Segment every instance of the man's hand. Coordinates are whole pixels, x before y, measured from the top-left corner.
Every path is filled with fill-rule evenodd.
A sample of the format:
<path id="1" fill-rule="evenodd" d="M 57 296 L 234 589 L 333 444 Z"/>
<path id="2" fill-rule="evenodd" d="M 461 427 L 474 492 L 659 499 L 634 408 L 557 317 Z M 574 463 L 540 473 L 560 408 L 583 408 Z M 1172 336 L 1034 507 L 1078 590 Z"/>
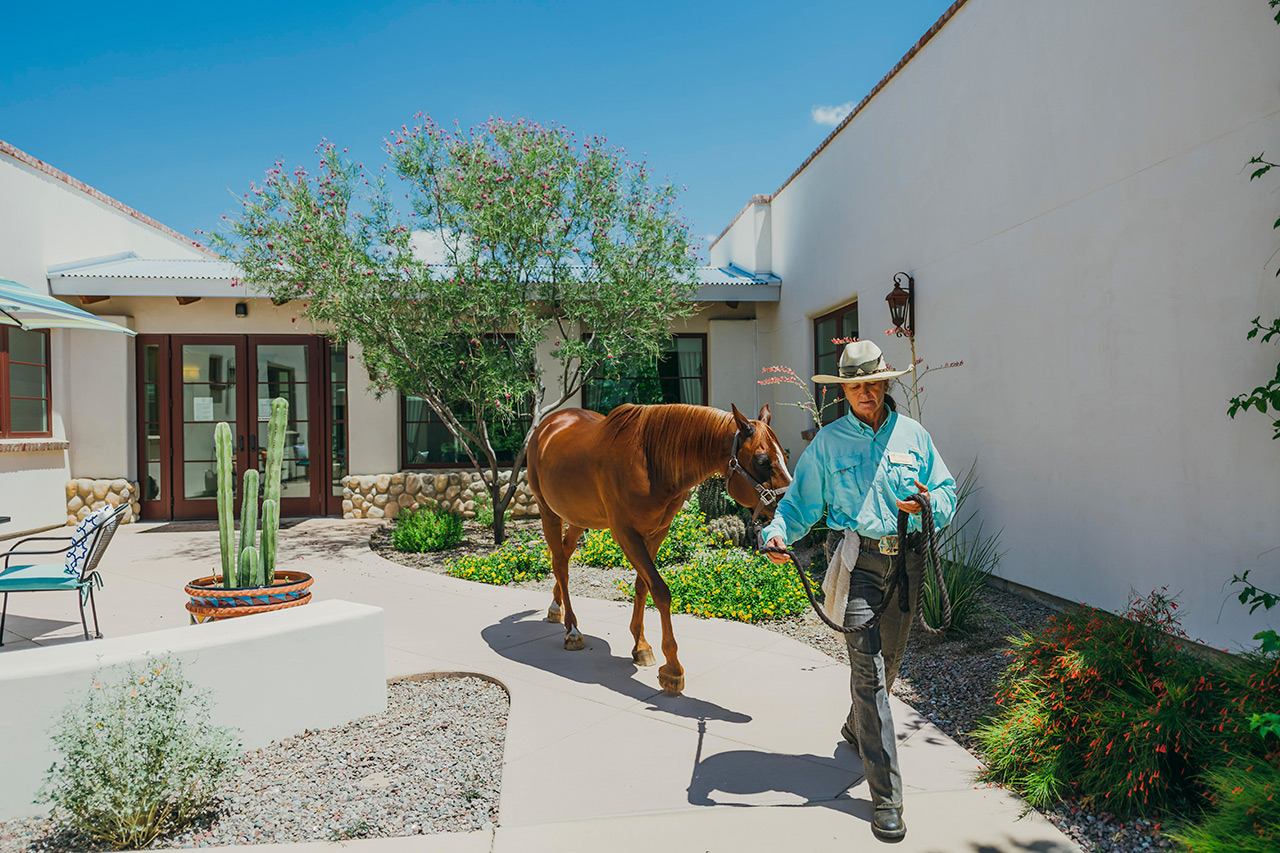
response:
<path id="1" fill-rule="evenodd" d="M 897 500 L 897 505 L 899 509 L 911 514 L 915 514 L 921 511 L 920 505 L 914 501 L 909 501 Z M 919 493 L 924 496 L 924 500 L 928 501 L 930 493 L 927 487 L 918 480 L 914 481 Z"/>
<path id="2" fill-rule="evenodd" d="M 771 549 L 784 550 L 786 547 L 786 543 L 780 536 L 774 536 L 765 544 L 766 551 L 766 555 L 773 563 L 781 565 L 789 561 L 789 557 L 783 553 L 776 553 Z"/>

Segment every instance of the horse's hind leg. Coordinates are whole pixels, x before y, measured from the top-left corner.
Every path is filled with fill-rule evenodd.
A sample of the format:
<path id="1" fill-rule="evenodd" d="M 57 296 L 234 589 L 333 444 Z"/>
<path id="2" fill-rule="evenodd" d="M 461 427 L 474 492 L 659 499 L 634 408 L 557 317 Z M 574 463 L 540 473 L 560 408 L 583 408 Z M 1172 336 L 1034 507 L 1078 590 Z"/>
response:
<path id="1" fill-rule="evenodd" d="M 682 692 L 684 684 L 684 673 L 677 654 L 677 645 L 674 635 L 670 615 L 671 598 L 669 589 L 657 570 L 650 552 L 650 544 L 636 530 L 624 528 L 613 528 L 611 532 L 638 573 L 644 575 L 644 582 L 660 614 L 663 633 L 662 648 L 666 662 L 659 669 L 658 676 L 659 684 L 666 693 L 676 695 Z M 658 537 L 652 544 L 654 551 L 663 537 Z"/>
<path id="2" fill-rule="evenodd" d="M 539 506 L 544 535 L 551 557 L 555 583 L 553 602 L 548 612 L 548 620 L 554 622 L 563 622 L 567 628 L 563 647 L 568 650 L 581 650 L 585 646 L 571 606 L 568 588 L 568 555 L 566 554 L 564 524 L 561 518 L 550 510 L 545 503 L 539 502 Z"/>

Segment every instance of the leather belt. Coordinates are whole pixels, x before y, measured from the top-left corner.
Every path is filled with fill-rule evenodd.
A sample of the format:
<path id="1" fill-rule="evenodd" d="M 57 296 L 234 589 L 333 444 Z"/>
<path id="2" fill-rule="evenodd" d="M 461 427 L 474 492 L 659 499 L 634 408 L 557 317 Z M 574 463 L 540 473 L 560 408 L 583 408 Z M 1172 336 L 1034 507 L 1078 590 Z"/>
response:
<path id="1" fill-rule="evenodd" d="M 878 538 L 868 537 L 858 533 L 859 539 L 859 553 L 887 555 L 892 556 L 899 553 L 899 537 L 895 535 L 890 535 Z M 909 548 L 914 549 L 918 546 L 919 534 L 914 532 L 907 535 L 905 545 Z"/>

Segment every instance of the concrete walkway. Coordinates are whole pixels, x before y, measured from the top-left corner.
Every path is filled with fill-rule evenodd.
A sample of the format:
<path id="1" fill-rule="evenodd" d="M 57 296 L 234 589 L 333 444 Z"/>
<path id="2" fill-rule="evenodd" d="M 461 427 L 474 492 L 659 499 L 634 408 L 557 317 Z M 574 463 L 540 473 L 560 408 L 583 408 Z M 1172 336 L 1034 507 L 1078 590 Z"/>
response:
<path id="1" fill-rule="evenodd" d="M 858 757 L 837 735 L 849 703 L 847 667 L 790 638 L 740 623 L 674 616 L 686 678 L 685 695 L 670 698 L 657 685 L 656 668 L 637 668 L 630 660 L 629 604 L 575 598 L 586 650 L 566 653 L 561 646 L 562 626 L 544 621 L 549 595 L 476 584 L 392 564 L 371 553 L 366 542 L 374 523 L 315 519 L 281 531 L 281 567 L 311 572 L 315 599 L 343 599 L 378 606 L 385 610 L 387 678 L 431 671 L 470 672 L 495 677 L 511 695 L 498 828 L 489 832 L 343 843 L 362 850 L 499 851 L 763 850 L 784 846 L 806 851 L 879 849 L 869 829 L 871 806 Z M 1079 848 L 1035 812 L 1019 819 L 1026 805 L 1007 792 L 971 782 L 979 762 L 908 706 L 893 699 L 906 797 L 907 838 L 894 849 L 938 853 L 1065 853 Z M 120 529 L 103 562 L 99 614 L 104 635 L 117 636 L 184 625 L 184 582 L 213 572 L 218 561 L 216 524 L 134 524 Z M 62 642 L 83 642 L 72 595 L 51 593 L 12 596 L 3 652 Z M 646 632 L 656 648 L 660 630 L 656 614 L 649 615 Z M 289 850 L 335 849 L 332 844 L 281 845 Z"/>

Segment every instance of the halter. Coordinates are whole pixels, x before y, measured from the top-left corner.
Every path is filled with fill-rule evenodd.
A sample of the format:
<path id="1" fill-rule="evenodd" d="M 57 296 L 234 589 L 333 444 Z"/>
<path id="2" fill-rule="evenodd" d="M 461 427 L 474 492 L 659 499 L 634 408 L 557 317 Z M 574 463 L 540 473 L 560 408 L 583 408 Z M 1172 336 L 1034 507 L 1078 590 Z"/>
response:
<path id="1" fill-rule="evenodd" d="M 768 487 L 761 483 L 744 468 L 740 464 L 737 459 L 742 433 L 740 429 L 735 434 L 725 476 L 725 483 L 726 489 L 734 474 L 739 474 L 750 484 L 757 493 L 760 499 L 757 503 L 752 516 L 753 523 L 757 520 L 763 508 L 770 505 L 776 506 L 786 492 L 787 487 L 773 488 Z"/>

